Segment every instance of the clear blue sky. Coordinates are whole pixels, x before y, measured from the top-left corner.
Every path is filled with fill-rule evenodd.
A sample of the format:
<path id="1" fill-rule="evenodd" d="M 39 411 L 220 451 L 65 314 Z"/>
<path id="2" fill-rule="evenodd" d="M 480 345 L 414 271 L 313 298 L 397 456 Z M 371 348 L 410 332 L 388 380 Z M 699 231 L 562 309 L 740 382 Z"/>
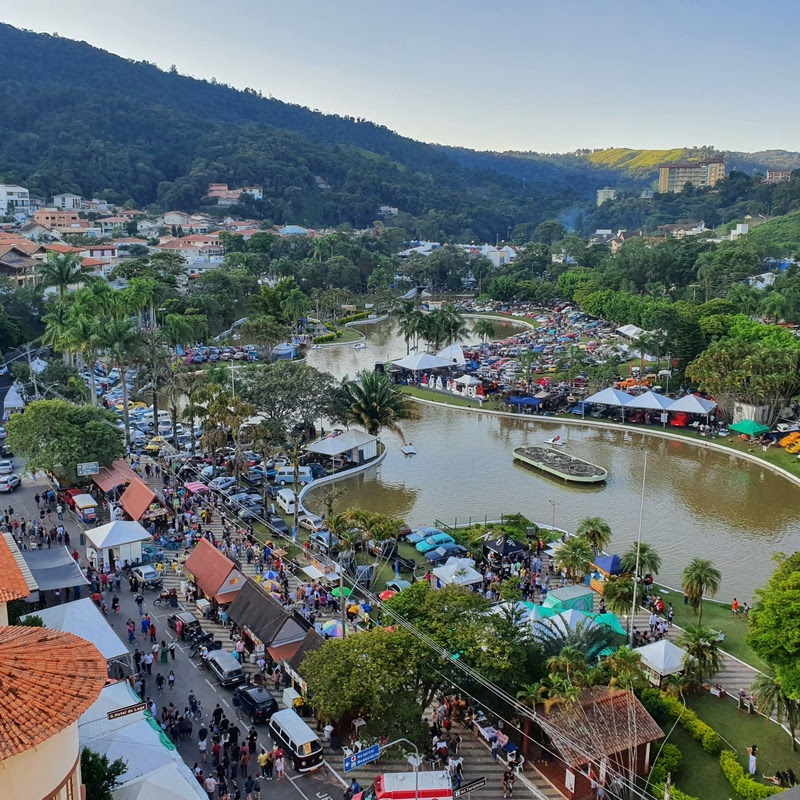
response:
<path id="1" fill-rule="evenodd" d="M 180 73 L 256 88 L 281 99 L 324 111 L 369 118 L 414 138 L 483 149 L 564 152 L 577 148 L 620 146 L 650 148 L 699 145 L 738 150 L 800 149 L 800 110 L 797 80 L 797 36 L 800 2 L 792 0 L 420 0 L 385 3 L 363 0 L 227 0 L 27 0 L 4 6 L 0 19 L 17 26 L 83 40 L 128 58 L 148 60 L 166 68 L 175 63 Z"/>

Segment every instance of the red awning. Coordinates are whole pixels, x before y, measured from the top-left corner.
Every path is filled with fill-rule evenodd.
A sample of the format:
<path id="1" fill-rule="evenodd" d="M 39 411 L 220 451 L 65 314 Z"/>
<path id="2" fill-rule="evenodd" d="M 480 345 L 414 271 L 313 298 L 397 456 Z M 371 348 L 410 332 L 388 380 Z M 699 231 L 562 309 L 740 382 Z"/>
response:
<path id="1" fill-rule="evenodd" d="M 99 473 L 91 477 L 96 485 L 105 493 L 109 492 L 118 487 L 126 485 L 138 477 L 131 467 L 126 461 L 120 459 L 113 461 L 111 467 L 101 467 Z"/>
<path id="2" fill-rule="evenodd" d="M 301 641 L 294 642 L 274 647 L 268 647 L 267 651 L 273 660 L 277 663 L 279 663 L 283 660 L 290 660 L 298 651 L 303 643 L 302 639 Z"/>

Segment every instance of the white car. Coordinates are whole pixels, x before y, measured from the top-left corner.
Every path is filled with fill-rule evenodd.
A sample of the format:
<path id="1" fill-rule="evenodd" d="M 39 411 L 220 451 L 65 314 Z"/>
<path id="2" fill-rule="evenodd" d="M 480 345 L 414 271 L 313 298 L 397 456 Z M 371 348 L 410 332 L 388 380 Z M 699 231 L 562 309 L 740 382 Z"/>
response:
<path id="1" fill-rule="evenodd" d="M 327 529 L 323 519 L 317 515 L 311 514 L 303 514 L 298 517 L 298 526 L 313 532 L 316 532 Z"/>
<path id="2" fill-rule="evenodd" d="M 21 484 L 21 480 L 19 476 L 14 473 L 0 479 L 0 493 L 9 493 L 14 491 Z"/>
<path id="3" fill-rule="evenodd" d="M 9 474 L 13 473 L 13 461 L 11 460 L 5 459 L 0 461 L 0 474 Z"/>

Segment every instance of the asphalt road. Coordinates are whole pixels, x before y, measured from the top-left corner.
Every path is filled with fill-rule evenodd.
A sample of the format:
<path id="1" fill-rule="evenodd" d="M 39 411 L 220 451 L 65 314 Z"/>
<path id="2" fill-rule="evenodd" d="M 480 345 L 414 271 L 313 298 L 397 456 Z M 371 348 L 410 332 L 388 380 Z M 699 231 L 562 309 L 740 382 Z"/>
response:
<path id="1" fill-rule="evenodd" d="M 203 717 L 207 725 L 214 709 L 218 703 L 230 721 L 235 722 L 235 712 L 231 704 L 232 691 L 219 686 L 207 671 L 199 669 L 182 645 L 178 642 L 175 659 L 166 664 L 153 663 L 152 674 L 147 677 L 144 695 L 155 700 L 159 716 L 163 704 L 174 703 L 181 711 L 188 706 L 187 697 L 193 691 L 202 705 Z M 324 765 L 313 774 L 301 775 L 295 773 L 287 766 L 287 779 L 283 781 L 262 781 L 262 797 L 274 797 L 278 800 L 298 800 L 298 795 L 305 800 L 339 800 L 343 788 Z M 0 495 L 0 511 L 13 506 L 15 516 L 21 519 L 24 514 L 29 520 L 39 516 L 33 495 L 50 487 L 23 474 L 23 463 L 16 459 L 15 469 L 23 478 L 22 485 L 13 493 Z M 152 646 L 150 640 L 141 634 L 140 619 L 132 594 L 124 581 L 120 595 L 120 612 L 115 615 L 109 611 L 109 623 L 127 646 L 126 622 L 130 618 L 137 623 L 137 639 L 133 645 L 128 645 L 131 653 L 137 648 L 148 649 Z M 174 611 L 167 606 L 157 607 L 152 604 L 158 593 L 147 590 L 143 610 L 155 620 L 158 641 L 175 641 L 172 629 L 168 628 L 166 618 Z M 178 750 L 190 769 L 200 760 L 196 736 L 200 721 L 193 722 L 193 739 L 177 743 Z M 84 549 L 79 545 L 81 526 L 75 517 L 65 513 L 64 524 L 70 534 L 71 545 L 76 545 L 80 555 L 84 555 Z M 174 693 L 165 685 L 162 696 L 157 693 L 156 678 L 159 671 L 166 677 L 171 668 L 176 676 Z M 257 726 L 259 748 L 269 749 L 272 744 L 265 725 Z M 242 721 L 240 727 L 240 741 L 244 741 L 250 727 Z M 207 774 L 211 763 L 210 747 L 207 765 L 199 764 Z M 113 594 L 109 592 L 105 597 L 110 610 Z M 239 787 L 243 789 L 243 779 L 239 778 Z M 230 649 L 230 644 L 225 642 L 226 649 Z"/>

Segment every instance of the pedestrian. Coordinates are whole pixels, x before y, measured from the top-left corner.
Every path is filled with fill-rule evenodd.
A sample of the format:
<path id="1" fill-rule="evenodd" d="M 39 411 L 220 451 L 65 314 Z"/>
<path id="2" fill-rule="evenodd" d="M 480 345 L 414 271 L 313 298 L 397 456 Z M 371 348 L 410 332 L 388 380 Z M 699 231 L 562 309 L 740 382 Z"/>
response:
<path id="1" fill-rule="evenodd" d="M 738 599 L 734 596 L 732 603 L 731 610 L 734 617 L 738 618 L 740 611 L 739 603 Z"/>
<path id="2" fill-rule="evenodd" d="M 269 757 L 267 750 L 263 750 L 258 756 L 257 761 L 261 770 L 261 776 L 266 778 L 267 774 L 266 767 Z"/>
<path id="3" fill-rule="evenodd" d="M 240 720 L 242 719 L 242 703 L 240 694 L 238 692 L 234 692 L 232 699 L 232 704 L 235 710 L 237 719 Z"/>
<path id="4" fill-rule="evenodd" d="M 136 627 L 134 622 L 130 618 L 126 624 L 128 635 L 128 640 L 129 644 L 133 644 L 135 641 L 135 633 Z"/>
<path id="5" fill-rule="evenodd" d="M 175 677 L 174 671 L 170 670 L 167 680 L 170 691 L 174 693 Z"/>
<path id="6" fill-rule="evenodd" d="M 151 621 L 149 625 L 150 641 L 152 642 L 156 642 L 156 628 L 155 624 Z"/>
<path id="7" fill-rule="evenodd" d="M 175 660 L 176 643 L 173 641 L 171 641 L 168 646 L 170 656 L 173 661 Z"/>
<path id="8" fill-rule="evenodd" d="M 37 507 L 38 508 L 40 504 L 41 497 L 39 493 L 37 492 L 34 496 L 35 503 Z M 6 524 L 8 521 L 8 515 L 6 515 Z"/>
<path id="9" fill-rule="evenodd" d="M 285 776 L 285 761 L 282 750 L 279 750 L 277 755 L 274 761 L 274 768 L 277 780 L 283 780 Z"/>
<path id="10" fill-rule="evenodd" d="M 209 798 L 213 798 L 216 792 L 217 786 L 217 780 L 212 776 L 214 775 L 209 775 L 205 780 L 203 785 L 206 792 Z"/>
<path id="11" fill-rule="evenodd" d="M 167 665 L 168 661 L 169 655 L 166 642 L 162 639 L 160 646 L 159 652 L 160 662 Z"/>
<path id="12" fill-rule="evenodd" d="M 136 603 L 139 615 L 141 618 L 143 615 L 143 607 L 144 597 L 140 594 L 135 595 L 135 603 Z"/>
<path id="13" fill-rule="evenodd" d="M 494 762 L 497 762 L 498 758 L 498 749 L 499 749 L 497 737 L 493 736 L 491 740 L 491 755 Z"/>
<path id="14" fill-rule="evenodd" d="M 261 785 L 258 776 L 256 776 L 253 781 L 253 800 L 260 800 L 261 794 Z"/>
<path id="15" fill-rule="evenodd" d="M 159 672 L 156 676 L 156 684 L 159 695 L 163 694 L 163 690 L 166 680 L 163 674 Z"/>
<path id="16" fill-rule="evenodd" d="M 115 595 L 112 599 L 111 606 L 112 611 L 116 614 L 119 614 L 120 604 L 119 598 Z"/>
<path id="17" fill-rule="evenodd" d="M 503 774 L 501 781 L 503 788 L 503 798 L 513 797 L 513 792 L 515 776 L 513 770 L 507 769 Z"/>
<path id="18" fill-rule="evenodd" d="M 748 757 L 748 770 L 751 777 L 755 776 L 757 767 L 756 762 L 758 752 L 758 748 L 756 744 L 753 744 L 751 747 L 747 748 Z"/>
<path id="19" fill-rule="evenodd" d="M 244 783 L 244 791 L 247 796 L 247 800 L 253 800 L 253 779 L 248 775 Z"/>
<path id="20" fill-rule="evenodd" d="M 149 633 L 150 621 L 149 615 L 144 615 L 141 620 L 141 630 L 142 634 L 146 636 Z"/>
<path id="21" fill-rule="evenodd" d="M 146 652 L 143 657 L 143 661 L 145 665 L 146 674 L 148 675 L 152 674 L 153 655 L 152 652 Z"/>

